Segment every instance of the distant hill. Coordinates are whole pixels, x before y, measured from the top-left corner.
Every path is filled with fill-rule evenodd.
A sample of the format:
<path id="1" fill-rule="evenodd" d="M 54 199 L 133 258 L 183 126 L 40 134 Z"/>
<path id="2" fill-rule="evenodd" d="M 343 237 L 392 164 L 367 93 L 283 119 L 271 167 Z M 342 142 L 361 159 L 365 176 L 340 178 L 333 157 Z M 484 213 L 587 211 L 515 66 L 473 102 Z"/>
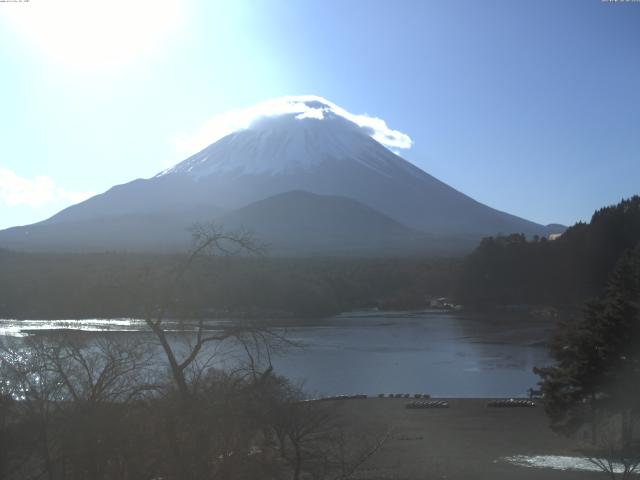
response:
<path id="1" fill-rule="evenodd" d="M 459 253 L 470 247 L 472 241 L 459 239 L 455 242 L 411 229 L 367 206 L 350 198 L 315 194 L 302 191 L 293 191 L 276 195 L 221 216 L 218 221 L 226 227 L 233 229 L 250 228 L 258 239 L 269 244 L 271 252 L 278 254 L 331 254 L 364 256 L 373 254 L 400 255 L 429 251 L 439 253 Z"/>

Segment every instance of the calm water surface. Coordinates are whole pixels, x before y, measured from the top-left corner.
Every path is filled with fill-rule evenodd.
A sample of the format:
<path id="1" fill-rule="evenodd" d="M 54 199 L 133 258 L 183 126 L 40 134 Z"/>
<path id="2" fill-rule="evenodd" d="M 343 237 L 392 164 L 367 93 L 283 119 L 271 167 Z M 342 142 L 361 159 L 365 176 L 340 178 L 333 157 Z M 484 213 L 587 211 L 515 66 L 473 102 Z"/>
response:
<path id="1" fill-rule="evenodd" d="M 422 312 L 378 312 L 345 314 L 325 319 L 299 323 L 279 321 L 271 324 L 304 347 L 291 349 L 273 359 L 275 370 L 296 382 L 302 382 L 305 389 L 313 395 L 328 395 L 348 393 L 362 393 L 373 395 L 380 393 L 429 393 L 436 396 L 526 396 L 527 389 L 535 386 L 537 378 L 532 372 L 532 367 L 548 364 L 549 360 L 544 344 L 551 330 L 550 323 L 507 317 L 495 317 L 426 311 Z M 0 320 L 0 335 L 17 336 L 61 326 L 90 331 L 139 331 L 145 327 L 139 320 L 89 320 L 60 322 Z"/>

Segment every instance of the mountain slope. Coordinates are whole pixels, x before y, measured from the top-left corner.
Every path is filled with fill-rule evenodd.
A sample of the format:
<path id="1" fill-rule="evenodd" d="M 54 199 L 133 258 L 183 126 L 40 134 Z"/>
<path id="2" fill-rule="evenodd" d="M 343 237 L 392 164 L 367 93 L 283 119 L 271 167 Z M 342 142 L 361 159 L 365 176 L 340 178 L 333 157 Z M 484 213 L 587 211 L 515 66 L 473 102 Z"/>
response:
<path id="1" fill-rule="evenodd" d="M 290 254 L 344 254 L 353 253 L 358 255 L 424 251 L 427 235 L 411 230 L 392 219 L 356 201 L 343 197 L 319 195 L 301 191 L 293 191 L 280 194 L 254 203 L 222 216 L 218 220 L 228 228 L 235 229 L 247 228 L 252 230 L 257 238 L 267 243 L 273 253 Z"/>
<path id="2" fill-rule="evenodd" d="M 183 181 L 186 176 L 194 181 L 194 188 L 207 191 L 211 202 L 226 208 L 234 208 L 274 194 L 297 189 L 322 194 L 346 196 L 359 201 L 411 227 L 438 234 L 474 233 L 479 235 L 516 232 L 547 234 L 546 227 L 488 207 L 453 189 L 395 154 L 373 139 L 366 130 L 336 112 L 333 104 L 311 97 L 300 102 L 315 114 L 301 117 L 294 113 L 261 119 L 248 128 L 224 137 L 195 155 L 151 179 Z"/>
<path id="3" fill-rule="evenodd" d="M 15 227 L 0 231 L 0 245 L 11 250 L 71 252 L 101 252 L 105 251 L 156 252 L 167 252 L 184 251 L 190 247 L 191 236 L 188 230 L 194 223 L 213 219 L 220 214 L 220 210 L 210 207 L 198 207 L 188 210 L 161 211 L 107 215 L 97 218 L 67 219 L 63 221 L 47 221 L 23 227 Z"/>
<path id="4" fill-rule="evenodd" d="M 353 255 L 357 256 L 404 255 L 427 253 L 442 255 L 458 254 L 473 248 L 475 241 L 468 238 L 442 238 L 413 230 L 378 212 L 354 200 L 343 197 L 312 194 L 304 191 L 293 191 L 275 195 L 224 214 L 217 210 L 204 207 L 191 210 L 128 214 L 102 217 L 99 221 L 90 219 L 44 222 L 30 226 L 8 229 L 0 233 L 1 244 L 9 249 L 35 251 L 88 252 L 112 251 L 151 252 L 185 251 L 190 247 L 191 235 L 189 230 L 197 222 L 209 221 L 222 226 L 227 231 L 250 231 L 259 244 L 266 246 L 269 254 L 284 256 L 315 255 Z"/>
<path id="5" fill-rule="evenodd" d="M 221 211 L 231 212 L 282 193 L 296 191 L 351 199 L 404 226 L 402 235 L 414 239 L 416 231 L 434 236 L 476 241 L 483 236 L 515 232 L 543 235 L 556 232 L 557 228 L 543 226 L 491 208 L 478 202 L 445 184 L 395 154 L 372 138 L 371 132 L 338 107 L 318 97 L 287 98 L 287 107 L 277 114 L 259 116 L 247 127 L 224 137 L 186 160 L 148 179 L 140 179 L 113 188 L 86 201 L 70 207 L 39 224 L 0 231 L 0 246 L 60 249 L 76 248 L 90 239 L 78 233 L 83 229 L 90 231 L 92 221 L 97 231 L 103 232 L 103 242 L 88 242 L 108 249 L 127 248 L 128 237 L 135 249 L 167 248 L 167 240 L 179 234 L 166 229 L 184 227 L 184 219 L 205 221 Z M 314 239 L 301 233 L 309 227 L 287 227 L 297 222 L 302 226 L 304 218 L 297 216 L 295 221 L 285 224 L 276 222 L 283 231 L 279 237 L 291 238 L 290 249 Z M 369 221 L 387 228 L 370 234 L 380 236 L 379 245 L 400 230 L 389 223 L 380 222 L 359 210 Z M 340 216 L 342 206 L 325 199 L 322 203 L 325 217 Z M 353 217 L 350 222 L 353 238 L 366 238 L 358 232 L 358 222 Z M 224 220 L 232 224 L 246 212 L 237 212 Z M 135 224 L 144 220 L 149 234 L 144 236 Z M 265 234 L 277 238 L 276 229 L 263 224 Z M 108 222 L 114 231 L 103 230 Z M 68 225 L 67 234 L 63 230 L 62 225 Z M 48 231 L 54 236 L 56 241 L 51 241 Z M 347 235 L 341 241 L 349 242 Z"/>

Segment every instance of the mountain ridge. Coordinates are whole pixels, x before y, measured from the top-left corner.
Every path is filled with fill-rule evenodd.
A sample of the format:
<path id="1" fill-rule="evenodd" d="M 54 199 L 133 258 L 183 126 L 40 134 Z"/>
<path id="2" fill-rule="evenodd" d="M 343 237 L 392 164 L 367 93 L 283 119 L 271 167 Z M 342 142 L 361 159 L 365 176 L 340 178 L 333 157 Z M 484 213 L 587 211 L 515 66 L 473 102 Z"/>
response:
<path id="1" fill-rule="evenodd" d="M 373 138 L 370 131 L 353 121 L 336 106 L 317 97 L 297 99 L 281 114 L 260 117 L 246 128 L 230 133 L 183 161 L 149 179 L 140 179 L 118 186 L 62 211 L 36 225 L 41 244 L 47 244 L 46 228 L 77 222 L 100 222 L 107 218 L 134 216 L 164 219 L 169 224 L 176 223 L 170 217 L 201 209 L 209 214 L 199 220 L 206 221 L 225 212 L 229 213 L 286 192 L 303 191 L 310 194 L 348 198 L 403 226 L 407 238 L 415 236 L 413 232 L 443 238 L 479 239 L 488 235 L 519 233 L 544 236 L 559 231 L 556 225 L 547 227 L 489 207 L 456 190 L 392 152 Z M 16 232 L 0 231 L 0 246 L 6 245 L 8 236 L 15 241 Z M 114 226 L 125 238 L 133 227 L 124 222 Z M 365 215 L 375 225 L 382 224 L 378 215 Z M 150 234 L 146 240 L 150 248 L 160 240 Z M 321 202 L 323 209 L 332 201 L 325 199 Z M 77 243 L 69 231 L 69 243 Z M 301 223 L 305 219 L 298 217 L 293 223 Z M 25 233 L 32 226 L 21 227 Z M 37 243 L 32 233 L 30 243 Z M 341 214 L 336 206 L 335 216 Z"/>

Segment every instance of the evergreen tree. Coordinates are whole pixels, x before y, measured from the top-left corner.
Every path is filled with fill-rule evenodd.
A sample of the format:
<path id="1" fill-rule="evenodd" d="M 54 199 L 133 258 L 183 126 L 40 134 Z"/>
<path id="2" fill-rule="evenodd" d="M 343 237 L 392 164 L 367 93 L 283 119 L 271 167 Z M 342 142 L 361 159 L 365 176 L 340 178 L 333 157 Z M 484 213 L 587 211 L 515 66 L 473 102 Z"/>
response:
<path id="1" fill-rule="evenodd" d="M 545 407 L 555 429 L 566 434 L 572 433 L 585 424 L 592 424 L 592 442 L 597 441 L 596 426 L 602 418 L 610 418 L 615 415 L 622 417 L 621 441 L 623 445 L 631 442 L 633 425 L 640 411 L 640 245 L 622 255 L 609 281 L 603 297 L 588 304 L 583 319 L 576 323 L 562 325 L 552 342 L 551 352 L 556 364 L 552 367 L 534 369 L 540 375 Z"/>
<path id="2" fill-rule="evenodd" d="M 561 237 L 554 241 L 532 238 L 530 242 L 521 234 L 485 238 L 463 263 L 457 294 L 462 303 L 474 305 L 531 304 L 580 305 L 585 299 L 601 294 L 612 271 L 623 252 L 634 247 L 640 240 L 640 195 L 616 204 L 596 211 L 589 224 L 579 223 L 567 229 Z"/>

